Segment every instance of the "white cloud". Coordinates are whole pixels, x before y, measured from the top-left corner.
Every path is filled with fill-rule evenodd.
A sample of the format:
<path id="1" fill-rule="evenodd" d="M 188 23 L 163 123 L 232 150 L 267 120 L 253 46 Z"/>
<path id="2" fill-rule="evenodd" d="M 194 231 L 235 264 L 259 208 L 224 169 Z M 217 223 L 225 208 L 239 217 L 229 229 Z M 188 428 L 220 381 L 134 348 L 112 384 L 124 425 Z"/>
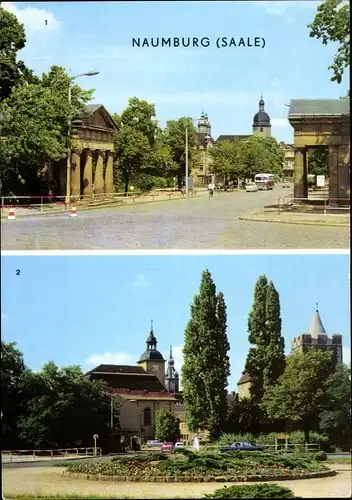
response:
<path id="1" fill-rule="evenodd" d="M 53 13 L 44 9 L 35 7 L 28 6 L 23 8 L 21 8 L 11 2 L 2 2 L 2 8 L 14 14 L 24 26 L 27 36 L 29 36 L 42 32 L 46 34 L 57 32 L 60 28 L 60 22 L 55 17 Z"/>
<path id="2" fill-rule="evenodd" d="M 285 127 L 290 126 L 289 122 L 288 122 L 287 118 L 274 118 L 272 119 L 271 120 L 271 125 L 274 127 L 278 127 L 282 128 Z"/>
<path id="3" fill-rule="evenodd" d="M 86 365 L 95 366 L 102 364 L 106 364 L 129 365 L 136 365 L 136 356 L 130 354 L 122 351 L 114 353 L 108 352 L 101 354 L 92 354 L 85 362 Z"/>
<path id="4" fill-rule="evenodd" d="M 268 0 L 264 0 L 259 2 L 254 0 L 252 3 L 265 9 L 267 13 L 275 15 L 282 15 L 286 13 L 293 8 L 303 8 L 316 9 L 323 0 L 304 0 L 306 1 L 301 0 L 297 1 L 290 0 L 278 1 Z"/>
<path id="5" fill-rule="evenodd" d="M 137 275 L 132 283 L 132 287 L 137 288 L 147 288 L 150 284 L 149 282 L 143 274 L 138 274 L 140 275 Z"/>

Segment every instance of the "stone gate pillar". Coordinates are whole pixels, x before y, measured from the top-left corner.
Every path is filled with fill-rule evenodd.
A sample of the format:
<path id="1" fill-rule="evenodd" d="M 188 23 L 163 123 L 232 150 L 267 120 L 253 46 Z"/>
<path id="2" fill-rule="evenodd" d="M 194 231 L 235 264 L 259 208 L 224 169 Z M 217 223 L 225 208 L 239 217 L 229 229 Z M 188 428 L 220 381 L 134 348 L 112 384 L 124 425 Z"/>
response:
<path id="1" fill-rule="evenodd" d="M 105 193 L 112 195 L 113 191 L 113 152 L 109 151 L 107 153 L 107 164 L 105 172 Z"/>
<path id="2" fill-rule="evenodd" d="M 294 198 L 307 198 L 308 196 L 307 168 L 307 150 L 304 146 L 299 148 L 295 147 L 295 154 L 294 177 Z"/>
<path id="3" fill-rule="evenodd" d="M 95 176 L 94 189 L 94 193 L 96 194 L 100 194 L 104 193 L 104 171 L 103 173 L 104 167 L 104 152 L 102 151 L 98 151 L 96 166 Z"/>
<path id="4" fill-rule="evenodd" d="M 87 196 L 92 195 L 93 191 L 92 180 L 92 151 L 90 150 L 86 150 L 85 152 L 86 154 L 84 167 L 83 180 L 83 195 Z"/>
<path id="5" fill-rule="evenodd" d="M 81 194 L 80 177 L 80 154 L 74 153 L 72 153 L 71 158 L 71 196 L 74 197 L 79 197 L 79 199 Z"/>

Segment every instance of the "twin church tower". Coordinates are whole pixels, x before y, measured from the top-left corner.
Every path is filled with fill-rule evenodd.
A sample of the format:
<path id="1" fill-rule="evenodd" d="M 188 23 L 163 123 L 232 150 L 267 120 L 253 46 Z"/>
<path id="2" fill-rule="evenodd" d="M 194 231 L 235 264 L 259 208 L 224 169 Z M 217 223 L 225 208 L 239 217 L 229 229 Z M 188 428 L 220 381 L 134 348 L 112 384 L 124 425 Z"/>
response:
<path id="1" fill-rule="evenodd" d="M 174 394 L 179 392 L 179 375 L 176 371 L 172 354 L 172 346 L 170 346 L 170 352 L 166 370 L 165 365 L 166 361 L 161 353 L 157 349 L 157 340 L 154 334 L 153 326 L 153 322 L 152 320 L 150 333 L 146 341 L 146 349 L 141 356 L 138 364 L 148 373 L 154 374 L 159 380 L 170 394 Z"/>

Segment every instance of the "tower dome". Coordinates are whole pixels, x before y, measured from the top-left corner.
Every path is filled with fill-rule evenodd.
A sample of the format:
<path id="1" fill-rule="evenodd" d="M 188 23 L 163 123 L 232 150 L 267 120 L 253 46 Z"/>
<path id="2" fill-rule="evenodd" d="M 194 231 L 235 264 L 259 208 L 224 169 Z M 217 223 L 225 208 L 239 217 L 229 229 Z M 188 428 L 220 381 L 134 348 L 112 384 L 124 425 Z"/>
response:
<path id="1" fill-rule="evenodd" d="M 266 113 L 264 108 L 265 104 L 262 94 L 259 103 L 259 111 L 254 115 L 253 122 L 253 134 L 262 136 L 266 137 L 270 137 L 271 133 L 271 127 L 270 118 L 268 114 Z"/>
<path id="2" fill-rule="evenodd" d="M 153 321 L 151 321 L 151 328 L 150 333 L 146 341 L 146 349 L 142 355 L 141 356 L 139 362 L 147 361 L 160 360 L 164 361 L 164 359 L 162 355 L 157 349 L 157 340 L 154 334 L 153 327 Z"/>

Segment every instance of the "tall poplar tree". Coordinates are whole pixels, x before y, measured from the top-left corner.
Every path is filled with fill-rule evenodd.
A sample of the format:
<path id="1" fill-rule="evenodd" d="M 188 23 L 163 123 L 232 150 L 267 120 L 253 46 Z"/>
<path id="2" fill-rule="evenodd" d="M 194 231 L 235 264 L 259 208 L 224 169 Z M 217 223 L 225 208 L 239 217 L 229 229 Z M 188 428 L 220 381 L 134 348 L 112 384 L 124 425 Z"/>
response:
<path id="1" fill-rule="evenodd" d="M 225 425 L 227 410 L 227 380 L 230 374 L 230 366 L 228 352 L 230 348 L 226 332 L 227 326 L 226 304 L 222 292 L 216 294 L 216 288 L 209 271 L 205 270 L 202 274 L 199 292 L 194 298 L 191 308 L 191 315 L 185 331 L 185 339 L 183 351 L 184 361 L 182 368 L 182 381 L 188 427 L 193 432 L 201 429 L 209 431 L 212 437 L 217 437 Z"/>
<path id="2" fill-rule="evenodd" d="M 279 295 L 272 282 L 268 282 L 267 277 L 264 275 L 259 277 L 255 285 L 254 298 L 252 309 L 249 314 L 248 325 L 249 341 L 252 346 L 249 351 L 246 362 L 246 370 L 249 374 L 251 378 L 251 386 L 250 390 L 252 401 L 257 404 L 261 402 L 265 389 L 273 385 L 285 369 L 284 340 L 281 334 L 281 323 L 280 302 Z"/>

